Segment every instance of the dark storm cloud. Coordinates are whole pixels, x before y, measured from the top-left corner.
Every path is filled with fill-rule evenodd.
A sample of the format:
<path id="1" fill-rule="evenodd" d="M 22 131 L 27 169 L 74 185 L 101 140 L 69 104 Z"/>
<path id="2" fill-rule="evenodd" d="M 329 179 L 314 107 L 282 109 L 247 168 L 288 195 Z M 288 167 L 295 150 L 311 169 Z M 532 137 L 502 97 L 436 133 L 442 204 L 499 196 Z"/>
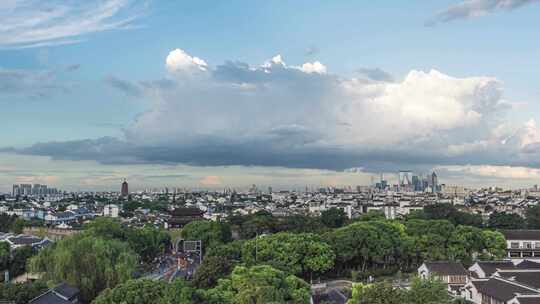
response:
<path id="1" fill-rule="evenodd" d="M 328 169 L 339 171 L 354 167 L 361 167 L 368 172 L 392 171 L 398 168 L 405 168 L 421 172 L 426 171 L 437 165 L 470 165 L 490 163 L 494 165 L 524 165 L 518 161 L 512 162 L 499 160 L 503 151 L 495 151 L 483 155 L 471 154 L 458 157 L 447 157 L 435 154 L 430 151 L 421 151 L 417 148 L 396 148 L 391 151 L 382 149 L 367 149 L 360 151 L 353 151 L 338 147 L 326 148 L 314 148 L 302 147 L 289 149 L 277 143 L 259 140 L 241 142 L 234 144 L 224 142 L 217 138 L 200 138 L 199 142 L 186 146 L 165 145 L 161 146 L 140 146 L 112 137 L 61 142 L 39 143 L 24 149 L 6 149 L 6 151 L 27 155 L 48 156 L 58 160 L 94 160 L 106 164 L 175 164 L 179 163 L 196 166 L 271 166 L 293 168 Z M 536 166 L 540 167 L 540 163 L 527 162 L 529 166 Z"/>

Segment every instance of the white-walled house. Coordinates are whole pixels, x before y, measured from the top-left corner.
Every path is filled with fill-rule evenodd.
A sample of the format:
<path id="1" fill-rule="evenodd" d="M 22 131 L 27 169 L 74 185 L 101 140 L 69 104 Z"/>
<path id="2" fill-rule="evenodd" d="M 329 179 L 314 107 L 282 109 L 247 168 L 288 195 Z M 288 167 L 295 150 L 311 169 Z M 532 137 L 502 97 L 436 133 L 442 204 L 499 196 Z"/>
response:
<path id="1" fill-rule="evenodd" d="M 107 204 L 109 205 L 105 205 L 103 209 L 103 216 L 107 216 L 111 217 L 116 218 L 119 216 L 119 212 L 120 210 L 118 206 L 114 204 Z"/>
<path id="2" fill-rule="evenodd" d="M 540 259 L 540 230 L 502 230 L 501 233 L 505 236 L 507 243 L 507 257 L 518 262 L 524 259 Z"/>
<path id="3" fill-rule="evenodd" d="M 418 269 L 418 275 L 423 279 L 437 279 L 442 281 L 448 285 L 448 291 L 455 296 L 461 296 L 461 290 L 467 282 L 468 273 L 461 263 L 457 262 L 447 261 L 435 261 L 433 262 L 424 262 Z"/>

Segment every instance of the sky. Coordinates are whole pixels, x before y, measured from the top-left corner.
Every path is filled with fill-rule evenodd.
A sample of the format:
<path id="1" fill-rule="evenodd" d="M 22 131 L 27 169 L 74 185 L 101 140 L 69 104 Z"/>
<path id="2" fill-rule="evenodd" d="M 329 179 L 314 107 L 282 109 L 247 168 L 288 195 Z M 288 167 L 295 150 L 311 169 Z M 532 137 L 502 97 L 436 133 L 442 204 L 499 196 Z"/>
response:
<path id="1" fill-rule="evenodd" d="M 540 89 L 538 85 L 540 70 L 540 0 L 342 1 L 187 1 L 123 0 L 75 1 L 4 0 L 0 2 L 0 168 L 0 192 L 8 192 L 14 183 L 43 183 L 69 190 L 118 190 L 121 181 L 127 177 L 132 189 L 175 187 L 203 189 L 246 188 L 253 184 L 283 189 L 325 186 L 368 185 L 382 174 L 392 182 L 398 170 L 412 170 L 422 175 L 434 170 L 445 184 L 475 186 L 529 187 L 540 182 Z"/>

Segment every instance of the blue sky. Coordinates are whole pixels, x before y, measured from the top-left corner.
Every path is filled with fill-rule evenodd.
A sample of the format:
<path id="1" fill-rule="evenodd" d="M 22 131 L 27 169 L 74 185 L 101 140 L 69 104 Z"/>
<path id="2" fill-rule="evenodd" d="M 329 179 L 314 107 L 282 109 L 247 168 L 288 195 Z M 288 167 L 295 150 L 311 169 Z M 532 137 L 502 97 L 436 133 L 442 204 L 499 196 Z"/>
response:
<path id="1" fill-rule="evenodd" d="M 540 71 L 539 4 L 532 1 L 471 0 L 366 2 L 362 1 L 141 1 L 135 0 L 61 1 L 7 0 L 0 8 L 6 26 L 0 26 L 0 104 L 3 110 L 0 162 L 0 191 L 16 181 L 46 181 L 77 190 L 90 161 L 95 169 L 110 172 L 110 178 L 133 177 L 138 188 L 163 184 L 193 187 L 233 185 L 237 188 L 251 184 L 250 169 L 293 174 L 294 185 L 363 184 L 376 172 L 393 172 L 406 167 L 423 173 L 435 168 L 451 183 L 494 184 L 526 187 L 540 178 L 535 159 L 540 133 L 535 124 L 540 112 L 538 78 Z M 166 173 L 162 179 L 149 178 L 142 172 L 147 168 L 181 170 L 183 174 Z M 85 185 L 90 190 L 117 187 L 105 177 L 103 181 Z M 17 170 L 19 160 L 30 158 L 40 163 Z M 189 60 L 189 64 L 172 65 L 165 62 L 172 53 L 175 60 Z M 392 77 L 381 81 L 368 72 L 376 70 Z M 304 63 L 319 63 L 325 70 L 306 70 Z M 260 183 L 288 185 L 269 176 Z M 204 184 L 207 176 L 219 176 L 219 183 Z M 303 170 L 321 170 L 316 174 L 297 176 Z M 350 168 L 363 168 L 353 175 L 342 172 Z M 337 176 L 331 183 L 325 180 L 328 175 Z M 197 171 L 190 179 L 179 178 Z M 68 165 L 70 172 L 57 172 Z M 198 57 L 205 65 L 193 63 Z M 251 92 L 233 91 L 241 87 Z M 281 60 L 270 60 L 279 53 Z M 252 104 L 265 101 L 261 107 Z"/>

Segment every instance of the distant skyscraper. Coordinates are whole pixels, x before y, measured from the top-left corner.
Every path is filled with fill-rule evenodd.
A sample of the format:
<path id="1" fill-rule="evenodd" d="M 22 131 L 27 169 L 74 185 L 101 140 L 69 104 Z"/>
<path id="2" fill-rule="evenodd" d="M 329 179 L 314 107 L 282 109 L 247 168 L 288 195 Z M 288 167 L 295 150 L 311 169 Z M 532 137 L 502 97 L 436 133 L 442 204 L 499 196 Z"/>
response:
<path id="1" fill-rule="evenodd" d="M 21 193 L 19 194 L 26 196 L 32 195 L 32 185 L 30 184 L 22 184 L 20 185 Z"/>
<path id="2" fill-rule="evenodd" d="M 433 172 L 431 176 L 431 180 L 432 192 L 435 193 L 438 191 L 438 178 L 435 172 Z"/>
<path id="3" fill-rule="evenodd" d="M 405 190 L 406 191 L 410 190 L 412 183 L 412 179 L 413 175 L 411 171 L 399 171 L 398 177 L 399 181 L 398 185 L 401 190 Z"/>
<path id="4" fill-rule="evenodd" d="M 412 177 L 412 186 L 414 191 L 423 191 L 423 186 L 422 181 L 420 177 L 416 175 L 415 175 L 413 176 Z"/>
<path id="5" fill-rule="evenodd" d="M 13 189 L 12 194 L 13 197 L 20 195 L 20 189 L 19 185 L 13 185 Z"/>
<path id="6" fill-rule="evenodd" d="M 122 196 L 127 197 L 129 193 L 128 184 L 126 180 L 124 178 L 124 181 L 121 186 L 121 194 Z"/>

